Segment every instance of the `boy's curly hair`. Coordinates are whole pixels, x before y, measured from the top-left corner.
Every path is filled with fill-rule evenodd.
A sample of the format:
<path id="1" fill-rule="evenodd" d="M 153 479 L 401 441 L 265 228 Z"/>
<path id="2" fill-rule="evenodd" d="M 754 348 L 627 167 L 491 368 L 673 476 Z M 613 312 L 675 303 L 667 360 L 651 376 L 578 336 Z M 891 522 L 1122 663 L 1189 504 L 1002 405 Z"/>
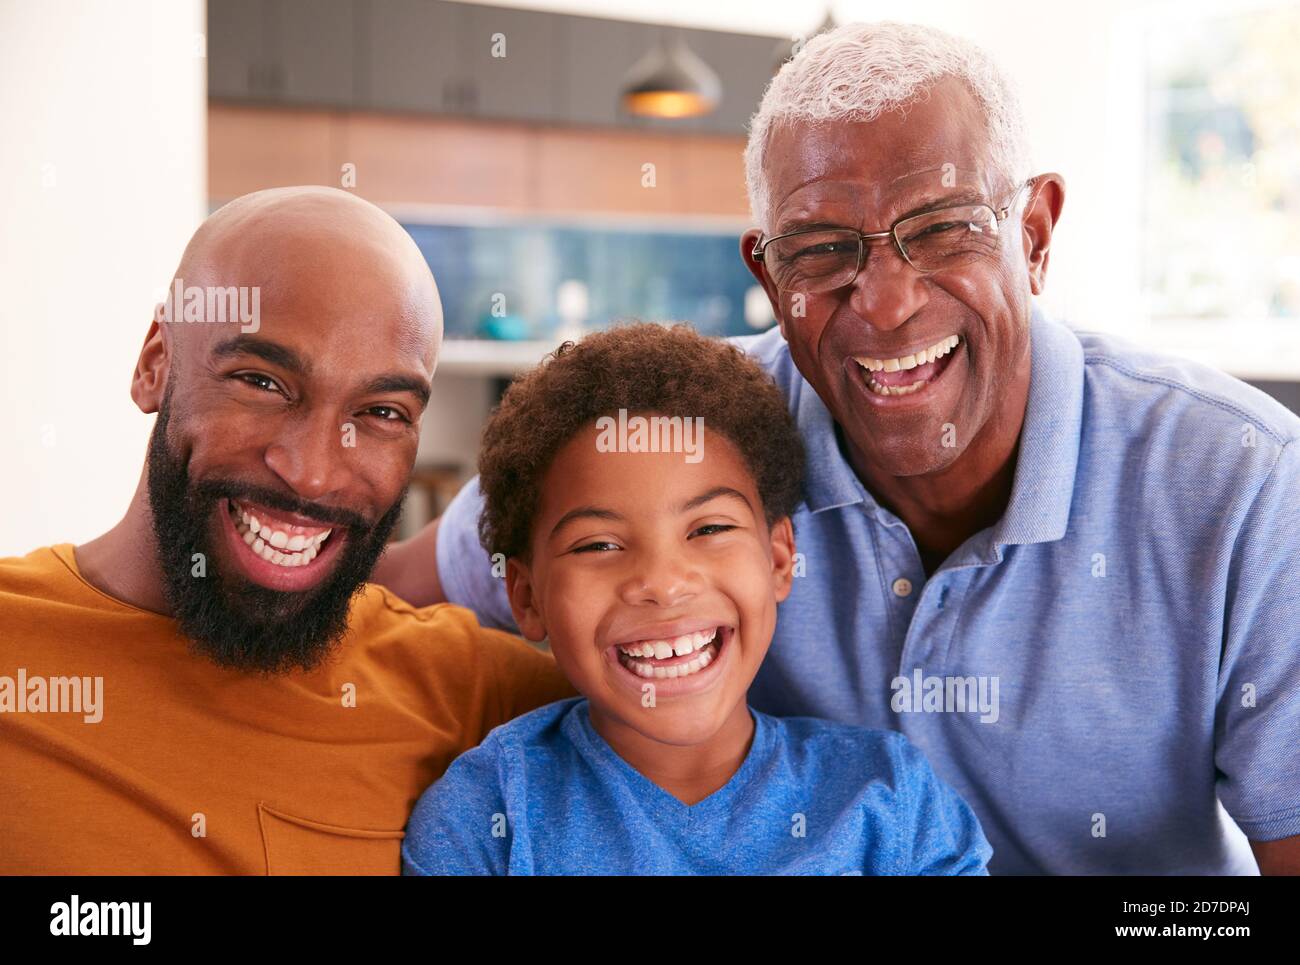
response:
<path id="1" fill-rule="evenodd" d="M 707 432 L 721 434 L 736 447 L 754 478 L 768 525 L 792 513 L 801 497 L 804 461 L 803 443 L 781 394 L 767 373 L 730 343 L 701 335 L 688 326 L 639 323 L 612 328 L 560 346 L 541 365 L 513 381 L 484 429 L 479 460 L 480 487 L 485 503 L 479 522 L 480 541 L 489 553 L 528 559 L 534 518 L 539 508 L 541 480 L 560 448 L 603 415 L 616 417 L 619 409 L 632 413 L 702 418 Z"/>

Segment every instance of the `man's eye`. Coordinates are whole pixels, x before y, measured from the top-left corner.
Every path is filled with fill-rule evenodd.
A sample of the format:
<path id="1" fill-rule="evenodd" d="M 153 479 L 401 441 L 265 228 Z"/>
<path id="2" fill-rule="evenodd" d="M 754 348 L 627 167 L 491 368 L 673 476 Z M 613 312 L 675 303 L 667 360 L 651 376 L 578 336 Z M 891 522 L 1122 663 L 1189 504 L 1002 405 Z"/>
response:
<path id="1" fill-rule="evenodd" d="M 807 246 L 796 252 L 793 258 L 839 256 L 855 253 L 856 246 L 844 241 L 831 241 Z"/>
<path id="2" fill-rule="evenodd" d="M 367 413 L 374 414 L 384 421 L 400 422 L 409 424 L 410 420 L 399 410 L 393 407 L 387 406 L 375 406 L 366 410 Z"/>
<path id="3" fill-rule="evenodd" d="M 619 548 L 616 544 L 606 541 L 598 541 L 589 544 L 585 544 L 572 550 L 573 553 L 604 552 L 608 550 L 605 548 L 616 550 Z"/>
<path id="4" fill-rule="evenodd" d="M 947 221 L 929 225 L 911 237 L 915 238 L 938 235 L 951 232 L 970 230 L 973 226 L 968 222 Z"/>
<path id="5" fill-rule="evenodd" d="M 736 529 L 736 526 L 727 524 L 708 524 L 697 528 L 692 532 L 692 536 L 699 535 L 712 535 Z"/>
<path id="6" fill-rule="evenodd" d="M 270 377 L 260 373 L 251 372 L 247 373 L 239 373 L 235 376 L 237 379 L 262 390 L 279 393 L 281 392 L 279 385 Z"/>

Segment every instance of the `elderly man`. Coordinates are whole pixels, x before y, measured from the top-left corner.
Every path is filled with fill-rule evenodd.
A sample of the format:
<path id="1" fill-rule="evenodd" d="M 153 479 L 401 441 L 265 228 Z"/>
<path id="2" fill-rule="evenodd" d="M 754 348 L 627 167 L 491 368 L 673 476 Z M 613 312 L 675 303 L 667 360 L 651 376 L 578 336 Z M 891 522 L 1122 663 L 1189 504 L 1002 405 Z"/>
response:
<path id="1" fill-rule="evenodd" d="M 134 372 L 131 395 L 142 411 L 157 414 L 144 475 L 122 522 L 83 546 L 54 545 L 0 566 L 0 873 L 396 873 L 406 817 L 420 791 L 496 724 L 572 693 L 549 657 L 449 606 L 418 611 L 376 586 L 363 585 L 395 522 L 411 469 L 441 337 L 441 308 L 428 266 L 402 227 L 378 209 L 340 190 L 303 188 L 260 192 L 232 202 L 205 221 L 187 247 L 172 287 L 178 296 L 156 314 Z"/>
<path id="2" fill-rule="evenodd" d="M 937 31 L 904 24 L 850 25 L 813 39 L 773 80 L 752 123 L 746 162 L 756 225 L 741 240 L 741 255 L 772 301 L 780 329 L 740 341 L 784 389 L 810 452 L 809 481 L 793 525 L 804 562 L 750 699 L 771 714 L 818 716 L 905 732 L 972 805 L 995 849 L 990 870 L 1003 873 L 1234 873 L 1298 871 L 1300 855 L 1300 420 L 1261 393 L 1219 372 L 1050 322 L 1031 303 L 1045 285 L 1052 235 L 1065 199 L 1062 177 L 1031 176 L 1017 101 L 997 70 L 976 48 Z M 434 527 L 383 560 L 378 577 L 417 599 L 448 599 L 473 607 L 486 622 L 509 626 L 505 594 L 473 536 L 480 497 L 471 483 Z"/>

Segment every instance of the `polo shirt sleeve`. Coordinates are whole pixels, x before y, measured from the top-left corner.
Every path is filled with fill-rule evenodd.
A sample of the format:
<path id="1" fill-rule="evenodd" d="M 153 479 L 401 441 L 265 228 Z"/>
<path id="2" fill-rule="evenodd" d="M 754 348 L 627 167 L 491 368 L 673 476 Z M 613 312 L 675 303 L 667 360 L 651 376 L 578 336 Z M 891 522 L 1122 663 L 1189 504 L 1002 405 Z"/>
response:
<path id="1" fill-rule="evenodd" d="M 1218 794 L 1226 810 L 1252 840 L 1269 841 L 1300 835 L 1300 659 L 1300 440 L 1287 442 L 1243 520 L 1234 547 L 1225 599 L 1225 623 L 1215 723 L 1215 761 L 1218 773 Z"/>
<path id="2" fill-rule="evenodd" d="M 409 819 L 401 850 L 403 875 L 504 875 L 508 873 L 512 834 L 499 778 L 500 742 L 490 736 L 486 742 L 457 758 L 441 778 L 423 793 Z"/>
<path id="3" fill-rule="evenodd" d="M 440 518 L 436 539 L 436 560 L 439 578 L 446 600 L 474 611 L 482 625 L 515 633 L 518 629 L 513 618 L 506 593 L 504 576 L 494 573 L 493 562 L 478 540 L 478 520 L 484 505 L 477 475 L 457 493 Z"/>

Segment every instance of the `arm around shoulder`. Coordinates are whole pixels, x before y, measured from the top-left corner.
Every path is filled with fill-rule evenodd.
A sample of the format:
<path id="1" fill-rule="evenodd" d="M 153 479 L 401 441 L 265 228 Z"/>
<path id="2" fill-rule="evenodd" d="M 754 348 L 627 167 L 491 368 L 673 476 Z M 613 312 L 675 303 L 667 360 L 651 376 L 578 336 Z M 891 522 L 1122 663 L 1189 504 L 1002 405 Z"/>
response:
<path id="1" fill-rule="evenodd" d="M 408 540 L 391 544 L 386 548 L 372 575 L 372 581 L 383 585 L 414 606 L 425 606 L 447 601 L 439 576 L 436 556 L 437 534 L 441 518 L 436 518 Z"/>

